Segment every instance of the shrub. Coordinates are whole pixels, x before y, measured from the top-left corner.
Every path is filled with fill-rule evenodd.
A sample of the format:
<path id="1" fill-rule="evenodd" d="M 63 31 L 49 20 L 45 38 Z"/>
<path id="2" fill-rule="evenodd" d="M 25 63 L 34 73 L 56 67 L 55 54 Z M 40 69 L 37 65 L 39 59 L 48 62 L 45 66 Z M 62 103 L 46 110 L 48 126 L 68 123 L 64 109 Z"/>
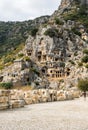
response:
<path id="1" fill-rule="evenodd" d="M 64 24 L 63 21 L 62 22 L 59 18 L 55 18 L 55 23 L 58 25 L 63 25 Z"/>
<path id="2" fill-rule="evenodd" d="M 88 68 L 88 64 L 86 64 L 85 67 Z"/>
<path id="3" fill-rule="evenodd" d="M 39 71 L 35 68 L 31 68 L 30 71 L 31 71 L 38 75 L 39 76 L 40 75 Z"/>
<path id="4" fill-rule="evenodd" d="M 37 31 L 38 33 L 38 28 L 35 28 L 31 30 L 31 34 L 32 36 L 36 36 Z"/>
<path id="5" fill-rule="evenodd" d="M 87 55 L 82 58 L 82 62 L 87 63 L 88 61 L 88 55 Z"/>
<path id="6" fill-rule="evenodd" d="M 78 81 L 78 85 L 77 85 L 80 90 L 85 92 L 88 91 L 88 79 L 82 79 Z"/>
<path id="7" fill-rule="evenodd" d="M 64 83 L 64 79 L 60 79 L 59 81 L 60 83 Z"/>
<path id="8" fill-rule="evenodd" d="M 63 62 L 61 62 L 60 65 L 60 67 L 65 67 L 65 63 Z"/>
<path id="9" fill-rule="evenodd" d="M 80 67 L 84 65 L 83 64 L 82 62 L 78 62 L 78 66 Z"/>
<path id="10" fill-rule="evenodd" d="M 64 20 L 68 21 L 69 20 L 73 20 L 73 21 L 78 19 L 78 16 L 76 12 L 72 13 L 67 14 L 69 15 L 64 16 Z"/>
<path id="11" fill-rule="evenodd" d="M 25 54 L 21 53 L 19 54 L 18 55 L 19 59 L 20 58 L 24 56 L 24 55 Z"/>
<path id="12" fill-rule="evenodd" d="M 75 62 L 71 60 L 69 60 L 70 63 L 74 65 L 75 65 Z"/>
<path id="13" fill-rule="evenodd" d="M 0 87 L 2 87 L 6 89 L 11 89 L 13 86 L 12 82 L 4 82 L 6 83 L 2 82 L 4 83 L 0 83 Z"/>
<path id="14" fill-rule="evenodd" d="M 6 57 L 4 60 L 4 64 L 9 63 L 7 62 L 11 62 L 11 58 L 10 57 Z"/>
<path id="15" fill-rule="evenodd" d="M 40 83 L 36 81 L 35 83 L 38 87 L 39 84 Z"/>
<path id="16" fill-rule="evenodd" d="M 12 62 L 16 59 L 10 55 L 8 55 L 8 56 L 4 58 L 4 64 L 9 63 L 7 62 Z"/>
<path id="17" fill-rule="evenodd" d="M 84 49 L 86 50 L 83 50 L 83 53 L 88 55 L 88 49 Z"/>
<path id="18" fill-rule="evenodd" d="M 31 85 L 31 82 L 29 80 L 28 85 Z"/>
<path id="19" fill-rule="evenodd" d="M 81 34 L 76 28 L 72 28 L 72 30 L 71 31 L 76 34 L 76 35 L 81 36 Z"/>
<path id="20" fill-rule="evenodd" d="M 30 61 L 30 57 L 26 56 L 24 58 L 25 61 Z"/>
<path id="21" fill-rule="evenodd" d="M 78 12 L 78 13 L 80 16 L 83 15 L 87 15 L 85 6 L 80 6 L 80 8 Z"/>
<path id="22" fill-rule="evenodd" d="M 0 70 L 4 69 L 4 68 L 1 64 L 0 66 Z"/>
<path id="23" fill-rule="evenodd" d="M 54 37 L 58 35 L 58 30 L 54 28 L 53 30 L 53 28 L 49 28 L 49 29 L 45 31 L 44 35 L 46 35 L 47 37 L 47 35 L 51 37 Z"/>
<path id="24" fill-rule="evenodd" d="M 74 54 L 74 56 L 77 56 L 78 55 L 76 51 Z"/>

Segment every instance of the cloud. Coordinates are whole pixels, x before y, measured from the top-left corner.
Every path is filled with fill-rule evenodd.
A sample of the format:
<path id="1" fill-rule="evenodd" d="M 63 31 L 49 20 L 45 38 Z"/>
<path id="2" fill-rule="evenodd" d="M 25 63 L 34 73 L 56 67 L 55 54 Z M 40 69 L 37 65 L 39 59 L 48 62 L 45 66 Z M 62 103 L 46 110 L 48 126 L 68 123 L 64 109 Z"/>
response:
<path id="1" fill-rule="evenodd" d="M 0 0 L 0 21 L 21 21 L 31 19 L 44 15 L 51 15 L 54 11 L 55 10 L 57 9 L 59 5 L 61 0 Z"/>

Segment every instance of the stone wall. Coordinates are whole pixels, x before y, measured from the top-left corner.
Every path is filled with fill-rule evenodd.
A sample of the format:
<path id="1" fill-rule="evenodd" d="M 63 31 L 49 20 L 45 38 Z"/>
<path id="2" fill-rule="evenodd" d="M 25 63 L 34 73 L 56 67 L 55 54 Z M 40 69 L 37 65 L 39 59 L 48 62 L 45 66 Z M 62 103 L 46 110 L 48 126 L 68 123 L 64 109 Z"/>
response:
<path id="1" fill-rule="evenodd" d="M 0 110 L 2 110 L 12 108 L 19 108 L 24 106 L 25 104 L 25 103 L 23 96 L 24 98 L 23 93 L 22 91 L 12 90 L 8 91 L 10 90 L 0 90 Z"/>
<path id="2" fill-rule="evenodd" d="M 80 92 L 76 90 L 77 91 L 70 90 L 72 91 L 64 91 L 62 90 L 58 91 L 50 89 L 41 89 L 37 90 L 24 91 L 18 90 L 0 90 L 0 110 L 10 109 L 12 108 L 16 108 L 25 107 L 23 106 L 37 103 L 42 103 L 49 102 L 58 101 L 71 100 L 75 98 L 78 98 L 80 96 Z"/>

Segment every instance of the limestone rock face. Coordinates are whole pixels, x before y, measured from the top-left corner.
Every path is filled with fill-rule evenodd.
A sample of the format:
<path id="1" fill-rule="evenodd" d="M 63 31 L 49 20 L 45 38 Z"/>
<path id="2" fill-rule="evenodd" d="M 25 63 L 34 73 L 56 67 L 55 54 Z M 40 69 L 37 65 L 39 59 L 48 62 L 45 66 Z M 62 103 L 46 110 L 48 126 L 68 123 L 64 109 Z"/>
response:
<path id="1" fill-rule="evenodd" d="M 37 37 L 34 38 L 30 36 L 29 37 L 26 42 L 26 50 L 28 57 L 29 55 L 31 59 L 36 62 L 40 69 L 42 79 L 40 85 L 41 86 L 45 87 L 47 86 L 46 84 L 48 83 L 48 87 L 56 89 L 60 87 L 58 86 L 64 85 L 64 86 L 69 88 L 73 86 L 76 86 L 79 78 L 84 78 L 88 77 L 88 72 L 87 68 L 84 67 L 78 68 L 78 64 L 79 60 L 79 58 L 81 63 L 81 58 L 84 56 L 83 51 L 83 50 L 87 48 L 88 46 L 81 38 L 73 33 L 69 33 L 68 30 L 63 31 L 65 27 L 71 29 L 74 25 L 75 24 L 71 21 L 67 21 L 69 22 L 65 23 L 61 29 L 59 26 L 58 30 L 58 35 L 57 33 L 54 38 L 44 35 L 44 34 L 47 30 L 52 28 L 51 26 L 47 26 L 47 28 L 43 28 L 37 33 L 40 34 L 35 36 Z M 61 33 L 61 36 L 59 37 L 60 34 L 59 33 Z M 75 57 L 74 55 L 77 53 L 77 54 Z M 80 43 L 82 43 L 81 47 L 80 44 Z M 53 28 L 53 30 L 55 29 L 57 28 Z M 29 53 L 31 50 L 31 54 Z M 65 24 L 67 25 L 65 26 L 64 26 Z M 70 25 L 71 23 L 71 27 Z M 74 64 L 73 62 L 74 60 Z M 59 82 L 60 81 L 62 82 Z"/>
<path id="2" fill-rule="evenodd" d="M 73 0 L 61 0 L 60 10 L 62 8 L 68 7 L 68 5 L 70 5 Z"/>
<path id="3" fill-rule="evenodd" d="M 76 87 L 79 79 L 82 78 L 87 78 L 88 76 L 88 67 L 85 66 L 88 65 L 84 62 L 82 66 L 79 66 L 79 63 L 81 63 L 82 59 L 85 55 L 82 51 L 88 48 L 87 39 L 88 41 L 88 36 L 86 30 L 86 29 L 83 25 L 76 21 L 71 19 L 65 20 L 64 16 L 68 15 L 70 11 L 70 13 L 75 11 L 76 7 L 75 0 L 62 0 L 58 10 L 51 16 L 47 22 L 47 24 L 44 24 L 44 20 L 41 17 L 40 21 L 43 23 L 43 25 L 41 24 L 35 36 L 31 36 L 30 34 L 27 40 L 26 39 L 25 48 L 20 52 L 24 54 L 24 58 L 17 59 L 15 60 L 13 65 L 10 66 L 1 72 L 0 76 L 1 82 L 12 82 L 14 86 L 21 86 L 30 85 L 34 88 L 41 89 L 39 88 L 44 88 L 48 89 L 51 88 L 56 90 L 66 88 L 66 89 L 70 89 L 72 87 Z M 33 95 L 33 102 L 39 102 L 41 101 L 41 97 L 36 96 L 35 92 L 31 94 L 32 97 Z M 18 95 L 12 95 L 11 98 L 14 99 Z M 31 99 L 27 99 L 27 102 L 31 103 L 32 101 Z M 48 96 L 45 96 L 44 100 L 48 100 L 46 97 Z M 35 23 L 39 21 L 40 20 L 35 21 Z M 79 10 L 78 7 L 77 10 Z M 81 2 L 83 1 L 78 1 Z M 30 95 L 30 91 L 29 94 Z"/>

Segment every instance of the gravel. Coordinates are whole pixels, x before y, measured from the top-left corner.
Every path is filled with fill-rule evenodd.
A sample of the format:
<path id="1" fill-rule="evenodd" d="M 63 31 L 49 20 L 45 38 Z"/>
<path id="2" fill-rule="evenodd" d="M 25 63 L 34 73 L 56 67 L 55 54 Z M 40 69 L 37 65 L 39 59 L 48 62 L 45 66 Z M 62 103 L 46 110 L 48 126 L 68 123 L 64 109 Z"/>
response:
<path id="1" fill-rule="evenodd" d="M 88 130 L 88 98 L 85 102 L 83 98 L 79 98 L 81 99 L 77 99 L 70 101 L 52 102 L 51 103 L 37 104 L 27 106 L 23 108 L 11 110 L 4 111 L 0 111 L 0 130 Z"/>

